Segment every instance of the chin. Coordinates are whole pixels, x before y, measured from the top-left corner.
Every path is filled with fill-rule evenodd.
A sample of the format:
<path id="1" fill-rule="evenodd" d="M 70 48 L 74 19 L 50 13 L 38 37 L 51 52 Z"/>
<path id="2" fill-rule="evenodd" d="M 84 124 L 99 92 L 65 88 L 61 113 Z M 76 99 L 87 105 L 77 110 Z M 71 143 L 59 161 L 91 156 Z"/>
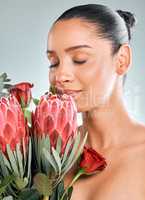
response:
<path id="1" fill-rule="evenodd" d="M 79 95 L 78 97 L 78 95 L 74 97 L 74 100 L 76 104 L 77 110 L 79 112 L 86 112 L 90 111 L 96 107 L 96 102 L 93 101 L 93 98 L 92 98 L 87 95 Z"/>
<path id="2" fill-rule="evenodd" d="M 85 102 L 80 102 L 82 103 L 76 102 L 77 112 L 90 112 L 94 110 L 96 110 L 102 108 L 103 110 L 104 107 L 102 102 L 100 103 L 99 101 L 97 105 L 97 102 L 94 106 L 93 102 L 92 104 L 88 104 L 86 103 L 85 105 Z"/>
<path id="3" fill-rule="evenodd" d="M 77 102 L 76 101 L 77 112 L 86 112 L 92 109 L 87 106 L 84 106 L 86 105 L 82 103 L 80 104 Z"/>

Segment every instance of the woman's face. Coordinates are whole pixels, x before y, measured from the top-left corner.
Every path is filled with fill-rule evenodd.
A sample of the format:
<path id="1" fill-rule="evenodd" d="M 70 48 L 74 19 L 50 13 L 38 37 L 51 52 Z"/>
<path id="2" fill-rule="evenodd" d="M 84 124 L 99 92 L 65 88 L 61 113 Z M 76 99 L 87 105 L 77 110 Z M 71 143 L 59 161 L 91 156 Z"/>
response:
<path id="1" fill-rule="evenodd" d="M 72 95 L 77 105 L 78 111 L 81 112 L 88 111 L 92 109 L 97 108 L 105 104 L 111 95 L 114 87 L 117 74 L 115 72 L 115 57 L 112 56 L 112 48 L 111 44 L 109 40 L 99 38 L 92 25 L 79 19 L 70 19 L 57 22 L 52 28 L 49 34 L 48 39 L 48 58 L 51 66 L 49 70 L 49 76 L 50 84 L 54 85 L 65 93 Z"/>

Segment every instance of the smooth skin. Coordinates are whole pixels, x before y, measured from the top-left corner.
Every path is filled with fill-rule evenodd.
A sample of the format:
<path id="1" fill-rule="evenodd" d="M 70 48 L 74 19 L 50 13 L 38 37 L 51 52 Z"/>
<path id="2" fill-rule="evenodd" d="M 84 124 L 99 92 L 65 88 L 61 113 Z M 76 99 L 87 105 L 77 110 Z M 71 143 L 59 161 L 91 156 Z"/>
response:
<path id="1" fill-rule="evenodd" d="M 130 46 L 126 43 L 122 45 L 116 54 L 112 56 L 112 43 L 106 39 L 100 38 L 93 26 L 93 25 L 80 19 L 70 19 L 57 22 L 51 29 L 48 36 L 48 57 L 50 64 L 55 65 L 49 69 L 49 77 L 50 83 L 55 85 L 60 88 L 74 90 L 81 90 L 74 98 L 77 105 L 78 111 L 83 113 L 84 120 L 84 124 L 87 129 L 89 134 L 87 144 L 103 155 L 106 159 L 107 163 L 106 169 L 96 175 L 80 178 L 74 185 L 74 189 L 71 200 L 129 200 L 145 200 L 145 125 L 135 120 L 128 112 L 123 99 L 123 93 L 122 78 L 124 74 L 126 74 L 131 66 L 132 55 Z M 65 178 L 65 184 L 67 185 L 71 180 L 75 172 L 75 166 Z"/>

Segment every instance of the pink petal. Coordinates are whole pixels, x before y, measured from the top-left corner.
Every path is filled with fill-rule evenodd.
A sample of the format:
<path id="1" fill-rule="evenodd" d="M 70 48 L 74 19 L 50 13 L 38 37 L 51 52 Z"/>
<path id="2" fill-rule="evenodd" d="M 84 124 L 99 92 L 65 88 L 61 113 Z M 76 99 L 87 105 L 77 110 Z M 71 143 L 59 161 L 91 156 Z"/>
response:
<path id="1" fill-rule="evenodd" d="M 48 105 L 47 101 L 43 101 L 41 105 L 41 113 L 46 114 L 48 110 Z"/>
<path id="2" fill-rule="evenodd" d="M 66 124 L 68 119 L 66 117 L 66 113 L 64 108 L 62 108 L 59 112 L 57 120 L 57 124 L 56 128 L 59 132 L 63 132 L 62 131 L 64 128 L 65 124 Z"/>
<path id="3" fill-rule="evenodd" d="M 58 130 L 55 130 L 51 133 L 50 138 L 50 142 L 53 147 L 56 147 L 56 145 L 59 134 L 57 131 Z"/>
<path id="4" fill-rule="evenodd" d="M 3 131 L 4 123 L 5 123 L 4 116 L 1 110 L 0 111 L 0 132 Z M 1 135 L 1 134 L 0 133 L 0 135 Z"/>
<path id="5" fill-rule="evenodd" d="M 1 102 L 0 107 L 0 109 L 4 115 L 4 117 L 7 110 L 7 107 L 5 103 Z"/>
<path id="6" fill-rule="evenodd" d="M 25 127 L 20 127 L 19 129 L 18 127 L 17 134 L 16 138 L 19 140 L 21 138 L 25 137 L 26 134 Z"/>
<path id="7" fill-rule="evenodd" d="M 16 119 L 16 113 L 13 112 L 8 108 L 6 115 L 7 121 L 9 124 L 14 125 L 15 128 L 16 126 L 16 122 L 17 124 Z"/>
<path id="8" fill-rule="evenodd" d="M 44 120 L 44 130 L 43 128 L 44 132 L 45 133 L 50 134 L 50 131 L 51 133 L 54 128 L 54 122 L 51 116 L 49 114 Z"/>
<path id="9" fill-rule="evenodd" d="M 6 124 L 4 128 L 3 135 L 5 139 L 5 140 L 9 145 L 11 141 L 15 134 L 14 130 L 13 129 L 10 124 Z"/>
<path id="10" fill-rule="evenodd" d="M 36 134 L 37 134 L 40 135 L 38 134 L 42 135 L 43 134 L 43 130 L 42 130 L 38 121 L 35 121 L 34 125 Z"/>
<path id="11" fill-rule="evenodd" d="M 68 121 L 64 128 L 62 134 L 62 138 L 65 143 L 66 141 L 71 134 L 72 130 L 71 132 L 71 127 L 69 123 Z"/>

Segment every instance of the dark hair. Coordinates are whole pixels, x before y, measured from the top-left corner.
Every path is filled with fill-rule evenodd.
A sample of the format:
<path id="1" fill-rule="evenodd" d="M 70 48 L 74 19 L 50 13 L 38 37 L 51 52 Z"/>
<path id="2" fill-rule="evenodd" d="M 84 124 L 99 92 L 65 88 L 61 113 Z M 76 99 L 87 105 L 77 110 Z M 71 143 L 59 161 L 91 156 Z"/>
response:
<path id="1" fill-rule="evenodd" d="M 112 42 L 112 46 L 113 48 L 112 53 L 115 54 L 123 43 L 130 42 L 131 38 L 131 29 L 135 24 L 136 20 L 134 16 L 131 12 L 119 10 L 115 11 L 111 10 L 111 9 L 104 5 L 96 4 L 88 4 L 86 5 L 81 5 L 73 7 L 65 11 L 54 23 L 55 23 L 61 20 L 66 20 L 74 18 L 78 18 L 83 20 L 92 24 L 96 27 L 97 34 L 102 38 L 106 38 Z M 126 77 L 126 73 L 123 78 L 123 85 L 124 85 Z"/>

